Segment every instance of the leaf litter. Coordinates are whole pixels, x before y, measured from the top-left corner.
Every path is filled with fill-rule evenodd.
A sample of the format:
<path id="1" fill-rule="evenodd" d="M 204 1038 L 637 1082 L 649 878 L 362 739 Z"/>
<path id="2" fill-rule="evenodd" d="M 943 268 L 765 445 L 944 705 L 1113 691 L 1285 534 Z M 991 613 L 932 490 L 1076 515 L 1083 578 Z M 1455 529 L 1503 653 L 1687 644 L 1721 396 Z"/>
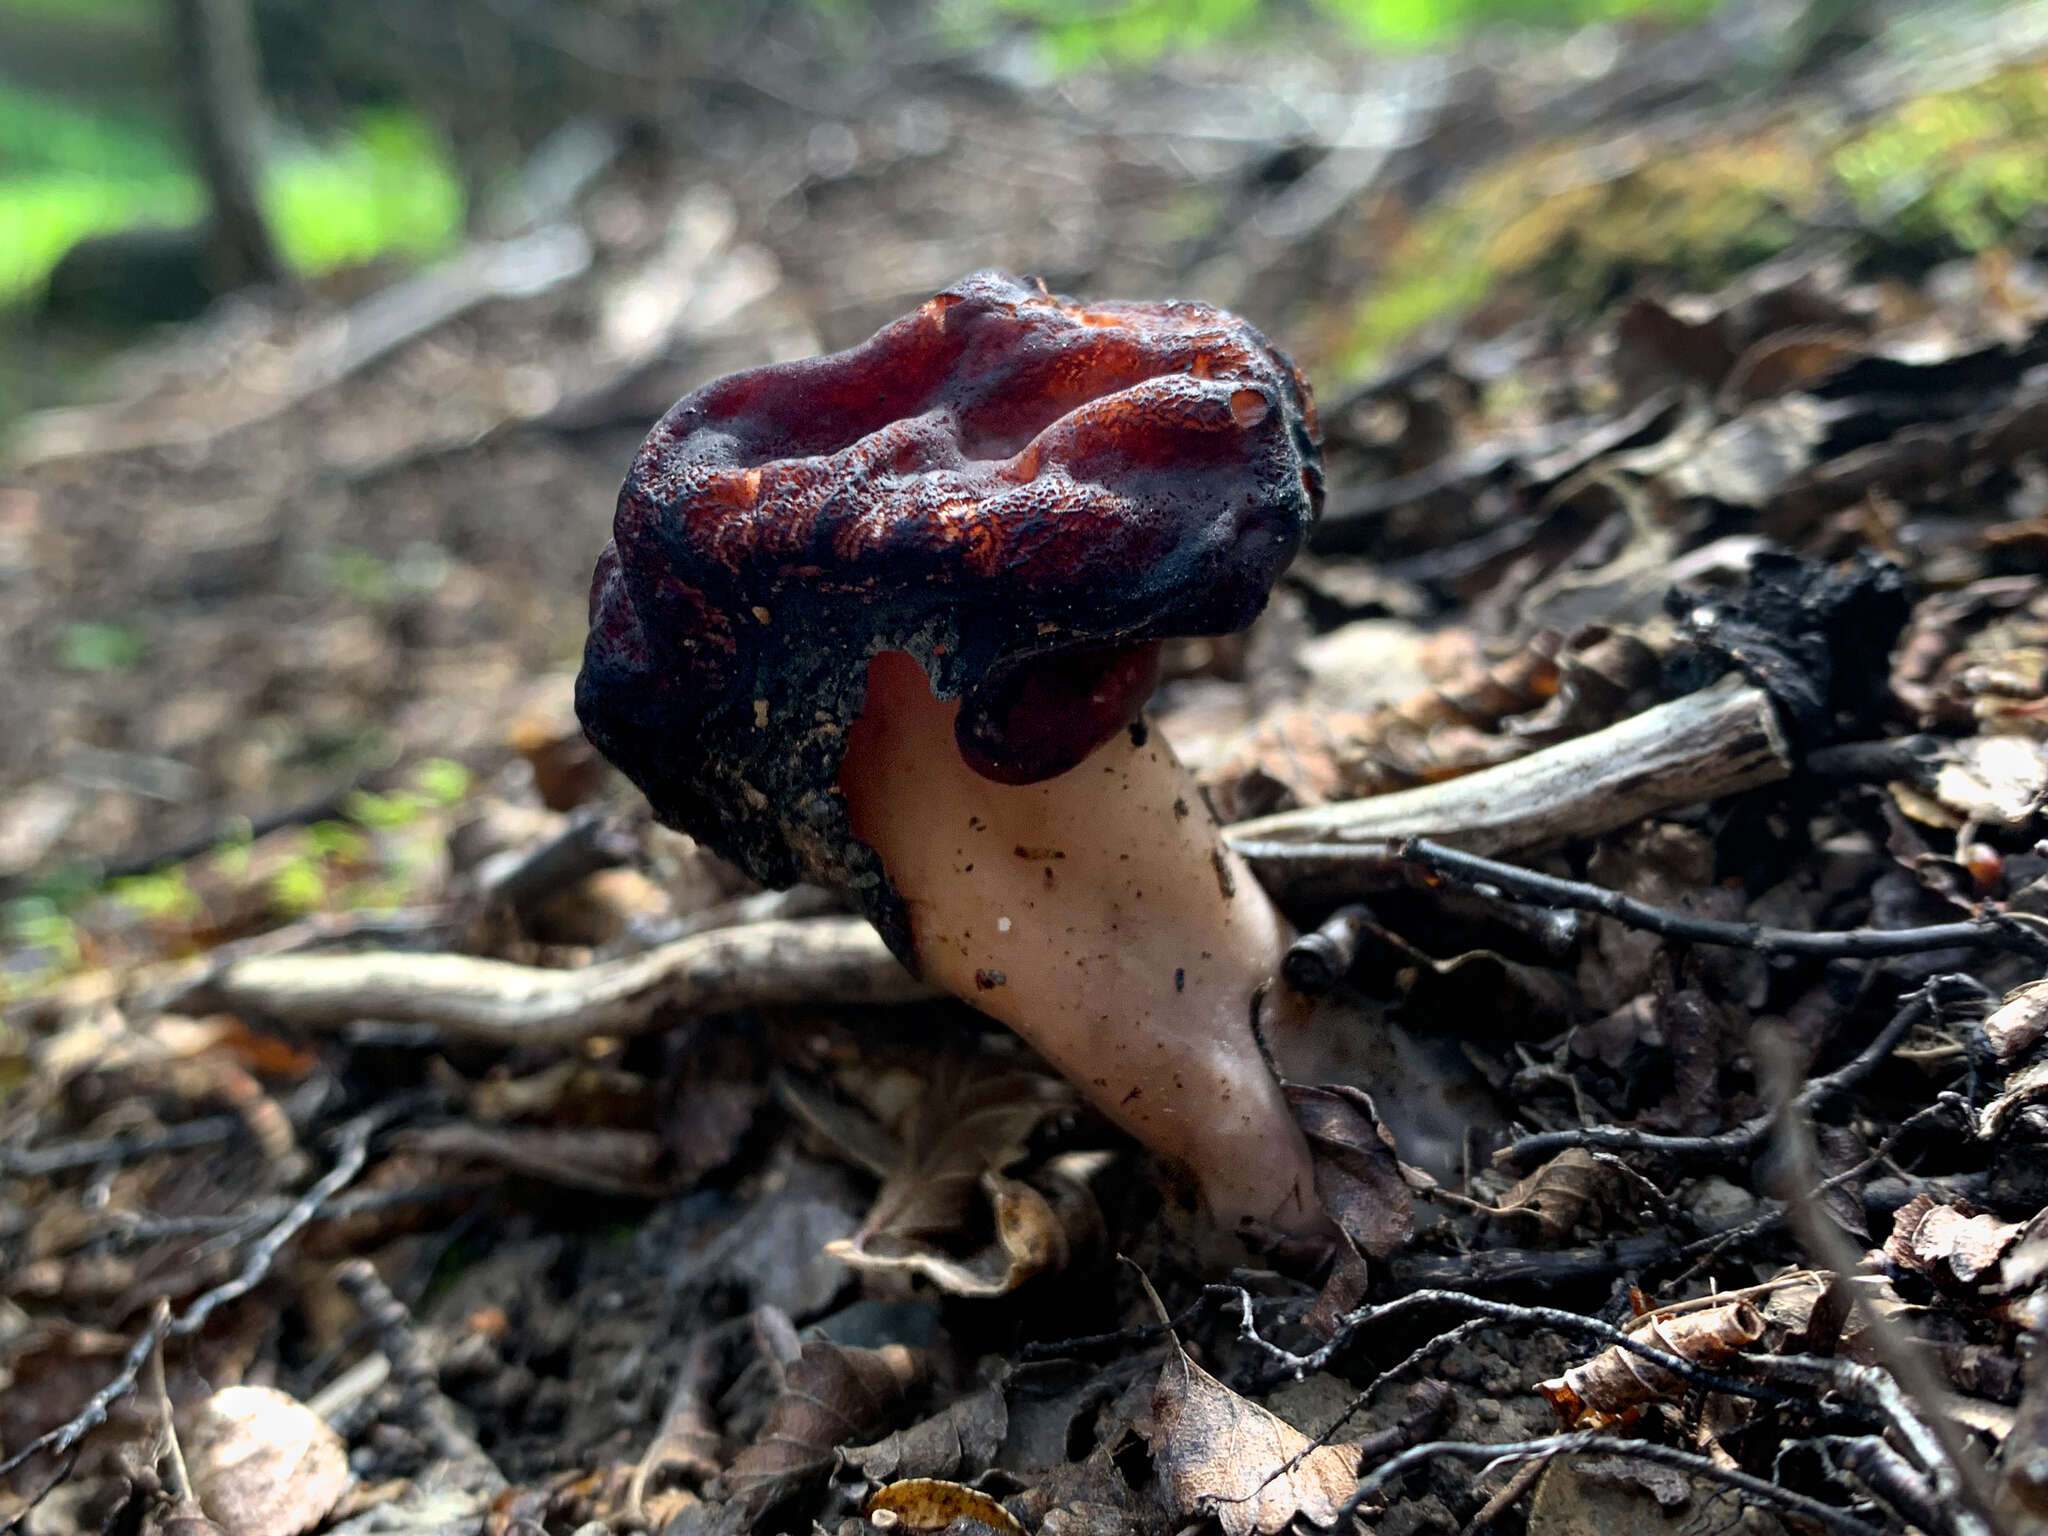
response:
<path id="1" fill-rule="evenodd" d="M 0 520 L 53 550 L 9 632 L 86 620 L 79 593 L 176 594 L 91 682 L 50 670 L 5 751 L 4 879 L 87 853 L 128 874 L 24 915 L 10 960 L 0 1153 L 0 1514 L 29 1528 L 438 1531 L 1024 1529 L 1065 1535 L 1368 1525 L 1391 1536 L 1694 1518 L 1736 1495 L 1797 1528 L 2006 1536 L 2048 1510 L 2044 1337 L 2048 826 L 2048 294 L 2038 227 L 1968 248 L 1848 210 L 1735 273 L 1631 259 L 1600 290 L 1543 288 L 1541 259 L 1362 379 L 1335 371 L 1366 232 L 1416 224 L 1394 183 L 1365 185 L 1255 281 L 1192 249 L 1044 264 L 1073 289 L 1184 287 L 1261 312 L 1320 375 L 1333 493 L 1311 549 L 1249 637 L 1175 646 L 1157 714 L 1230 821 L 1287 814 L 1253 863 L 1306 933 L 1347 911 L 1319 989 L 1352 1054 L 1297 1095 L 1344 1244 L 1219 1251 L 1170 1171 L 1151 1167 L 1014 1044 L 908 983 L 824 892 L 760 893 L 689 840 L 649 824 L 570 728 L 557 663 L 625 442 L 685 384 L 759 356 L 848 341 L 898 298 L 828 268 L 898 210 L 814 183 L 799 236 L 736 179 L 675 209 L 621 181 L 664 239 L 542 293 L 498 303 L 407 352 L 172 452 L 140 431 L 122 447 L 25 455 Z M 1463 866 L 1403 840 L 1459 845 L 1428 797 L 1540 780 L 1547 756 L 1722 689 L 1771 723 L 1740 783 L 1714 794 L 1712 730 L 1619 822 L 1563 792 Z M 962 137 L 1026 135 L 1085 185 L 1111 154 L 1146 198 L 1184 194 L 1139 133 L 1075 134 L 1085 90 L 948 103 Z M 656 320 L 672 333 L 564 360 L 564 330 L 624 336 L 606 293 L 641 293 L 660 262 L 737 301 Z M 524 365 L 559 375 L 577 415 L 477 416 L 487 380 Z M 356 741 L 341 779 L 286 737 L 381 719 L 411 756 Z M 325 550 L 315 618 L 287 614 L 279 530 Z M 232 371 L 162 379 L 138 426 L 218 404 Z M 148 1375 L 156 1346 L 201 1515 L 181 1505 Z M 482 502 L 506 509 L 451 568 L 407 542 L 445 539 Z M 1400 793 L 1401 824 L 1341 847 L 1355 802 Z M 896 168 L 906 203 L 959 173 L 921 158 Z M 93 708 L 112 719 L 92 753 L 48 756 Z M 289 725 L 258 753 L 232 722 L 265 709 Z M 390 555 L 368 612 L 359 538 Z M 317 316 L 272 315 L 279 352 Z M 1567 270 L 1613 231 L 1549 253 Z"/>

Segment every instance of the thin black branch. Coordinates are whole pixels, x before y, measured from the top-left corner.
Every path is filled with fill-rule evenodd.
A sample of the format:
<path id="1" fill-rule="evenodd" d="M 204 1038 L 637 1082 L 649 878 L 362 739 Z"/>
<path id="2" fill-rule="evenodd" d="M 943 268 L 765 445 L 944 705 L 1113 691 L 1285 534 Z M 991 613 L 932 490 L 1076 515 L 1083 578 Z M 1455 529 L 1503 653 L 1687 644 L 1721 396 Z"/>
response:
<path id="1" fill-rule="evenodd" d="M 1411 838 L 1396 845 L 1399 856 L 1443 878 L 1474 887 L 1489 886 L 1507 896 L 1539 905 L 1597 912 L 1639 929 L 1682 941 L 1743 949 L 1763 954 L 1825 958 L 1877 958 L 1959 948 L 1987 948 L 2020 952 L 2048 959 L 2048 937 L 2009 916 L 1993 915 L 1968 921 L 1901 929 L 1865 928 L 1820 932 L 1773 928 L 1758 924 L 1712 920 L 1655 906 L 1599 886 L 1546 875 L 1448 847 L 1425 838 Z"/>
<path id="2" fill-rule="evenodd" d="M 1838 1380 L 1889 1418 L 1905 1446 L 1927 1474 L 1948 1517 L 1942 1528 L 1958 1536 L 1986 1536 L 2001 1529 L 1995 1498 L 1970 1455 L 1961 1426 L 1940 1410 L 1942 1389 L 1924 1351 L 1898 1321 L 1876 1307 L 1864 1309 L 1874 1351 L 1890 1374 L 1854 1365 Z M 1785 1200 L 1788 1224 L 1818 1266 L 1846 1276 L 1856 1271 L 1861 1255 L 1823 1214 L 1811 1191 L 1818 1182 L 1817 1153 L 1806 1115 L 1806 1094 L 1789 1091 L 1794 1072 L 1791 1045 L 1773 1032 L 1762 1032 L 1756 1044 L 1766 1086 L 1783 1109 L 1771 1117 L 1778 1133 L 1780 1196 Z M 1942 978 L 1936 977 L 1921 992 L 1929 993 Z"/>
<path id="3" fill-rule="evenodd" d="M 1970 1123 L 1961 1095 L 1945 1091 L 1937 1096 L 1937 1101 L 1913 1113 L 1894 1127 L 1863 1159 L 1824 1179 L 1814 1192 L 1821 1196 L 1860 1180 L 1884 1163 L 1912 1132 L 1946 1120 L 1952 1132 L 1966 1130 Z M 1763 1210 L 1757 1215 L 1678 1249 L 1678 1256 L 1695 1260 L 1694 1265 L 1671 1282 L 1674 1287 L 1682 1285 L 1730 1246 L 1752 1240 L 1774 1230 L 1787 1219 L 1782 1203 Z"/>
<path id="4" fill-rule="evenodd" d="M 1704 1456 L 1649 1442 L 1595 1432 L 1575 1432 L 1531 1440 L 1493 1444 L 1451 1441 L 1430 1442 L 1400 1453 L 1362 1477 L 1339 1517 L 1354 1515 L 1372 1494 L 1414 1468 L 1440 1458 L 1485 1462 L 1579 1454 L 1613 1455 L 1671 1467 L 1736 1490 L 1754 1499 L 1803 1517 L 1843 1536 L 1885 1536 L 1881 1529 L 1827 1503 L 1716 1462 Z"/>
<path id="5" fill-rule="evenodd" d="M 172 1325 L 169 1311 L 160 1309 L 126 1352 L 114 1376 L 94 1394 L 69 1421 L 24 1443 L 21 1448 L 0 1462 L 0 1478 L 10 1474 L 40 1452 L 48 1451 L 60 1457 L 107 1420 L 112 1405 L 133 1389 L 148 1358 Z"/>
<path id="6" fill-rule="evenodd" d="M 184 1337 L 198 1332 L 219 1307 L 248 1293 L 266 1277 L 278 1253 L 317 1215 L 320 1207 L 359 1175 L 367 1159 L 369 1142 L 373 1132 L 411 1102 L 407 1099 L 390 1101 L 343 1124 L 337 1136 L 338 1149 L 334 1166 L 308 1189 L 269 1230 L 250 1247 L 239 1273 L 199 1296 L 171 1327 L 172 1336 Z"/>
<path id="7" fill-rule="evenodd" d="M 1528 1165 L 1574 1147 L 1655 1154 L 1687 1162 L 1740 1162 L 1751 1158 L 1763 1147 L 1775 1124 L 1776 1112 L 1766 1112 L 1726 1131 L 1703 1136 L 1667 1136 L 1626 1127 L 1596 1126 L 1542 1133 L 1517 1140 L 1497 1156 L 1518 1165 Z M 1882 1030 L 1851 1060 L 1830 1073 L 1808 1081 L 1793 1101 L 1800 1113 L 1810 1115 L 1869 1076 L 1892 1054 L 1918 1024 L 1935 1015 L 1944 993 L 1981 998 L 1987 995 L 1975 980 L 1952 972 L 1935 976 L 1906 997 Z"/>
<path id="8" fill-rule="evenodd" d="M 178 1151 L 219 1144 L 232 1138 L 243 1125 L 239 1116 L 227 1114 L 183 1122 L 150 1132 L 130 1132 L 108 1137 L 73 1140 L 38 1148 L 0 1148 L 0 1175 L 11 1177 L 39 1177 L 73 1169 L 131 1162 L 163 1152 Z"/>
<path id="9" fill-rule="evenodd" d="M 1806 1399 L 1765 1386 L 1720 1375 L 1601 1320 L 1556 1308 L 1510 1304 L 1453 1291 L 1425 1290 L 1381 1304 L 1360 1308 L 1342 1317 L 1328 1342 L 1306 1354 L 1295 1354 L 1259 1336 L 1248 1303 L 1243 1307 L 1238 1336 L 1298 1378 L 1321 1369 L 1361 1331 L 1402 1313 L 1430 1305 L 1450 1307 L 1504 1323 L 1540 1326 L 1595 1338 L 1651 1362 L 1702 1388 L 1782 1405 L 1805 1404 Z"/>
<path id="10" fill-rule="evenodd" d="M 174 1317 L 167 1307 L 159 1307 L 130 1347 L 113 1377 L 68 1421 L 28 1441 L 0 1463 L 2 1478 L 42 1451 L 62 1455 L 106 1421 L 113 1404 L 134 1389 L 152 1352 L 165 1338 L 189 1336 L 201 1329 L 219 1307 L 243 1296 L 260 1283 L 285 1245 L 311 1221 L 320 1208 L 360 1173 L 366 1161 L 370 1138 L 383 1123 L 417 1105 L 417 1095 L 402 1095 L 345 1123 L 339 1131 L 336 1161 L 250 1249 L 239 1273 L 197 1297 L 185 1312 Z"/>
<path id="11" fill-rule="evenodd" d="M 290 1208 L 290 1202 L 281 1197 L 237 1213 L 184 1216 L 162 1216 L 147 1212 L 116 1211 L 107 1213 L 104 1228 L 90 1240 L 122 1246 L 185 1238 L 236 1235 L 274 1222 Z M 333 1221 L 410 1206 L 438 1204 L 482 1195 L 497 1187 L 495 1183 L 470 1180 L 437 1182 L 393 1188 L 346 1193 L 324 1203 L 315 1214 L 316 1221 Z"/>

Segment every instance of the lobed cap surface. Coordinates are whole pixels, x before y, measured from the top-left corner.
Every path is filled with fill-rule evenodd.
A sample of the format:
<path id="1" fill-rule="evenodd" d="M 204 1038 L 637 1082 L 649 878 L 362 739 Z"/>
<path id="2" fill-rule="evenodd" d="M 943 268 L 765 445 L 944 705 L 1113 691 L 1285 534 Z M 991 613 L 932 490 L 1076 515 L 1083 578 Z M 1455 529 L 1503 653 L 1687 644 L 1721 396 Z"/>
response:
<path id="1" fill-rule="evenodd" d="M 885 650 L 915 656 L 941 697 L 963 699 L 960 735 L 971 762 L 1011 761 L 1013 782 L 1061 767 L 1026 741 L 1005 741 L 1001 703 L 1031 669 L 1173 636 L 1229 633 L 1251 623 L 1321 507 L 1322 471 L 1312 396 L 1292 364 L 1243 319 L 1195 302 L 1079 304 L 1004 273 L 970 275 L 849 351 L 732 374 L 685 396 L 654 427 L 624 480 L 611 541 L 597 563 L 577 709 L 591 741 L 641 787 L 661 820 L 691 833 L 771 886 L 807 879 L 853 891 L 900 954 L 908 948 L 900 905 L 873 853 L 853 837 L 836 783 L 848 727 L 862 705 L 868 659 Z"/>

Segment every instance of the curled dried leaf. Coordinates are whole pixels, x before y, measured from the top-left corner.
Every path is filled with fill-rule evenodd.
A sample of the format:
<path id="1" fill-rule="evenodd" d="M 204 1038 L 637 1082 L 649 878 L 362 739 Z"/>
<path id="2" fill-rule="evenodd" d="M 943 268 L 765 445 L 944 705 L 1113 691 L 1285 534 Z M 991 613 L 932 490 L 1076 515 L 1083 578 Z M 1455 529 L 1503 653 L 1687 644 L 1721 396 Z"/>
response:
<path id="1" fill-rule="evenodd" d="M 1005 1294 L 1037 1275 L 1060 1270 L 1101 1235 L 1101 1216 L 1083 1182 L 1046 1169 L 1032 1182 L 1005 1177 L 1003 1171 L 1023 1157 L 1027 1139 L 1041 1121 L 1072 1106 L 1072 1093 L 1064 1084 L 1038 1074 L 942 1058 L 913 1110 L 905 1140 L 893 1143 L 865 1120 L 855 1127 L 843 1105 L 835 1109 L 836 1141 L 858 1130 L 863 1159 L 886 1170 L 874 1203 L 854 1235 L 827 1245 L 829 1255 L 864 1272 L 897 1271 L 920 1275 L 949 1294 L 985 1298 Z M 963 1259 L 947 1243 L 973 1224 L 976 1191 L 988 1204 L 994 1238 Z"/>
<path id="2" fill-rule="evenodd" d="M 1900 809 L 1918 822 L 1951 830 L 1967 825 L 2019 827 L 2030 821 L 2048 800 L 2048 755 L 2041 743 L 2022 735 L 1973 736 L 1945 745 L 1929 792 L 1901 783 L 1892 785 L 1892 794 Z"/>
<path id="3" fill-rule="evenodd" d="M 1179 1519 L 1214 1515 L 1227 1536 L 1274 1536 L 1298 1516 L 1319 1527 L 1332 1526 L 1355 1484 L 1360 1454 L 1358 1445 L 1312 1445 L 1310 1439 L 1273 1414 L 1229 1389 L 1190 1359 L 1175 1340 L 1152 1399 L 1153 1426 L 1147 1436 L 1171 1510 Z"/>
<path id="4" fill-rule="evenodd" d="M 1924 1192 L 1915 1196 L 1895 1214 L 1893 1229 L 1883 1248 L 1886 1258 L 1944 1287 L 1969 1289 L 1994 1271 L 2022 1234 L 2025 1224 L 2005 1222 L 1966 1205 L 1940 1203 Z"/>
<path id="5" fill-rule="evenodd" d="M 940 1478 L 977 1474 L 992 1464 L 1008 1432 L 1008 1403 L 1001 1388 L 989 1387 L 961 1398 L 933 1417 L 867 1446 L 853 1448 L 846 1452 L 846 1460 L 876 1482 Z"/>
<path id="6" fill-rule="evenodd" d="M 1411 1186 L 1417 1180 L 1427 1182 L 1427 1175 L 1405 1168 L 1397 1159 L 1393 1138 L 1377 1114 L 1370 1096 L 1353 1087 L 1287 1084 L 1285 1090 L 1289 1106 L 1308 1139 L 1314 1159 L 1317 1194 L 1345 1237 L 1365 1256 L 1383 1259 L 1405 1245 L 1415 1230 Z"/>
<path id="7" fill-rule="evenodd" d="M 840 1345 L 826 1339 L 811 1339 L 787 1368 L 783 1385 L 753 1443 L 737 1456 L 722 1480 L 730 1501 L 723 1523 L 743 1531 L 771 1509 L 815 1484 L 831 1470 L 839 1448 L 883 1429 L 896 1414 L 909 1390 L 922 1379 L 926 1366 L 921 1354 L 896 1343 L 872 1349 Z"/>
<path id="8" fill-rule="evenodd" d="M 2002 1135 L 2010 1121 L 2022 1111 L 2048 1097 L 2048 1059 L 2030 1061 L 2009 1074 L 2000 1093 L 1978 1112 L 1977 1133 L 1981 1139 L 1989 1141 Z"/>
<path id="9" fill-rule="evenodd" d="M 1646 1402 L 1677 1396 L 1686 1390 L 1685 1380 L 1674 1372 L 1616 1344 L 1557 1378 L 1537 1384 L 1537 1389 L 1565 1421 L 1576 1427 L 1594 1427 L 1613 1421 Z M 1758 1341 L 1764 1333 L 1763 1317 L 1747 1301 L 1737 1301 L 1674 1316 L 1650 1316 L 1631 1327 L 1630 1334 L 1644 1343 L 1709 1369 Z"/>
<path id="10" fill-rule="evenodd" d="M 1613 1157 L 1603 1157 L 1583 1148 L 1570 1148 L 1519 1181 L 1490 1213 L 1497 1219 L 1533 1228 L 1538 1241 L 1554 1243 L 1569 1235 L 1582 1221 L 1598 1228 L 1606 1215 L 1628 1213 L 1632 1197 L 1643 1189 L 1645 1181 Z"/>
<path id="11" fill-rule="evenodd" d="M 201 1504 L 230 1536 L 296 1536 L 315 1527 L 332 1511 L 351 1481 L 345 1449 L 338 1435 L 310 1409 L 286 1394 L 267 1387 L 239 1386 L 221 1389 L 201 1404 L 182 1440 L 193 1489 Z"/>
<path id="12" fill-rule="evenodd" d="M 1063 1271 L 1079 1252 L 1099 1245 L 1104 1227 L 1100 1211 L 1085 1185 L 1047 1169 L 1035 1184 L 989 1172 L 979 1181 L 993 1215 L 994 1239 L 966 1258 L 955 1257 L 930 1244 L 899 1235 L 857 1235 L 826 1244 L 825 1254 L 865 1273 L 896 1271 L 919 1275 L 949 1295 L 986 1299 L 1010 1293 L 1033 1277 Z"/>
<path id="13" fill-rule="evenodd" d="M 1986 1018 L 1981 1026 L 1985 1040 L 1998 1060 L 2009 1064 L 2048 1035 L 2048 978 L 2024 984 L 2006 995 L 1999 1008 Z"/>
<path id="14" fill-rule="evenodd" d="M 913 1532 L 944 1531 L 957 1520 L 971 1520 L 1005 1536 L 1024 1536 L 1024 1528 L 1010 1512 L 990 1496 L 960 1484 L 933 1478 L 911 1478 L 887 1484 L 869 1497 L 862 1508 L 872 1524 L 884 1530 L 891 1526 Z"/>

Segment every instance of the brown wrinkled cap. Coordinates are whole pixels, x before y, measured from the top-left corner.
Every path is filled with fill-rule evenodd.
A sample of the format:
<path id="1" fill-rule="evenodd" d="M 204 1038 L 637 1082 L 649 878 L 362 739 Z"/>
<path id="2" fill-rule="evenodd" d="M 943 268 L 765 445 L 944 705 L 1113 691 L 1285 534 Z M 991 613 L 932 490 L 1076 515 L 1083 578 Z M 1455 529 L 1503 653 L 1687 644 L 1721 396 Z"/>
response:
<path id="1" fill-rule="evenodd" d="M 657 813 L 775 886 L 805 878 L 852 890 L 902 953 L 901 909 L 873 854 L 852 836 L 835 780 L 873 654 L 901 650 L 917 658 L 941 697 L 963 699 L 959 736 L 966 759 L 989 777 L 1024 783 L 1062 771 L 1136 716 L 1151 680 L 1149 643 L 1171 636 L 1234 632 L 1254 619 L 1322 503 L 1322 474 L 1312 399 L 1294 367 L 1244 320 L 1196 302 L 1078 304 L 1003 273 L 971 275 L 850 351 L 729 375 L 682 399 L 652 430 L 621 489 L 612 541 L 597 563 L 577 710 L 592 741 L 644 790 Z"/>

